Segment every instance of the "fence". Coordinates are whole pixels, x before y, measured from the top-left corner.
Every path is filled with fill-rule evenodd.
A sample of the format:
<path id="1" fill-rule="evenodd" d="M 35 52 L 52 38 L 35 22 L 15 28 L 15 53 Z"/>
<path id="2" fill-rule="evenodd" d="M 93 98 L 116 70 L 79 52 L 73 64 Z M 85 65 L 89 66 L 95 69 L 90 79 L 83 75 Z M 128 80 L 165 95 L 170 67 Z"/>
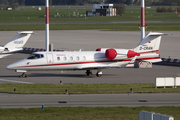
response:
<path id="1" fill-rule="evenodd" d="M 177 88 L 177 86 L 180 86 L 180 77 L 172 78 L 174 77 L 157 77 L 159 78 L 155 78 L 155 85 L 156 89 L 158 87 L 165 87 L 163 88 L 170 87 Z"/>
<path id="2" fill-rule="evenodd" d="M 171 116 L 168 116 L 159 114 L 152 112 L 140 111 L 139 114 L 139 120 L 173 120 L 175 119 Z"/>

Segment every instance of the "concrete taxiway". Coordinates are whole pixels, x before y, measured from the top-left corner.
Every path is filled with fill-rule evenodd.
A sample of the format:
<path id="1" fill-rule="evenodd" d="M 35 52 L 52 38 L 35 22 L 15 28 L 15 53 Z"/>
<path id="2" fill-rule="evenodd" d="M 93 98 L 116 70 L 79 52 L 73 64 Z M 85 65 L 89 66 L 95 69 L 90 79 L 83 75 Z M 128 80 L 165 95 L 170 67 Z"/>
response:
<path id="1" fill-rule="evenodd" d="M 59 84 L 59 81 L 63 81 L 63 83 L 153 83 L 156 77 L 176 77 L 180 76 L 180 66 L 174 66 L 158 65 L 160 64 L 153 65 L 153 68 L 149 69 L 125 68 L 103 69 L 103 77 L 96 77 L 95 75 L 96 71 L 93 71 L 94 75 L 92 77 L 88 77 L 85 75 L 85 71 L 33 71 L 27 72 L 28 78 L 19 78 L 20 74 L 10 70 L 4 69 L 7 65 L 29 56 L 29 54 L 15 54 L 5 58 L 0 59 L 1 64 L 0 65 L 0 84 L 5 83 L 19 83 L 23 82 L 32 83 L 48 83 Z M 54 43 L 54 49 L 67 50 L 74 50 L 78 51 L 79 49 L 83 50 L 88 50 L 95 51 L 96 49 L 101 47 L 106 48 L 124 48 L 130 49 L 136 47 L 140 41 L 140 32 L 114 31 L 85 30 L 59 30 L 55 31 L 50 31 L 50 43 Z M 179 44 L 180 36 L 179 32 L 172 31 L 170 32 L 166 31 L 165 33 L 170 33 L 174 35 L 163 36 L 160 48 L 160 54 L 162 58 L 166 58 L 170 56 L 172 58 L 180 58 L 179 52 L 180 50 Z M 29 40 L 24 47 L 39 48 L 45 48 L 45 31 L 35 31 L 36 34 L 31 36 Z M 0 31 L 1 41 L 2 45 L 6 43 L 13 37 L 16 35 L 15 31 Z"/>
<path id="2" fill-rule="evenodd" d="M 154 79 L 157 77 L 176 77 L 180 76 L 180 65 L 170 65 L 154 64 L 152 69 L 148 69 L 126 68 L 119 68 L 107 69 L 103 70 L 103 77 L 96 77 L 95 75 L 96 71 L 93 71 L 94 75 L 91 77 L 86 76 L 84 71 L 33 71 L 26 73 L 30 78 L 19 78 L 20 74 L 10 70 L 4 69 L 7 65 L 29 56 L 28 54 L 20 54 L 18 53 L 2 59 L 0 59 L 0 84 L 7 83 L 49 83 L 58 84 L 61 80 L 64 84 L 67 83 L 154 83 Z M 180 100 L 179 93 L 167 93 L 161 94 L 120 94 L 86 95 L 35 95 L 4 94 L 0 94 L 0 108 L 15 107 L 22 107 L 26 108 L 33 107 L 40 107 L 42 103 L 46 106 L 140 106 L 144 105 L 151 106 L 180 106 L 178 102 Z M 50 43 L 54 43 L 54 49 L 78 51 L 79 49 L 83 50 L 88 50 L 95 51 L 96 49 L 101 47 L 106 48 L 121 48 L 130 49 L 136 47 L 140 41 L 140 31 L 135 32 L 117 31 L 110 31 L 88 30 L 65 30 L 61 31 L 60 30 L 56 31 L 50 31 Z M 174 35 L 163 36 L 159 53 L 160 53 L 162 58 L 166 58 L 170 56 L 172 58 L 180 58 L 179 52 L 180 50 L 179 44 L 180 38 L 180 34 L 176 31 L 170 32 L 166 31 L 165 33 L 170 33 Z M 31 37 L 25 46 L 25 47 L 38 48 L 45 48 L 45 31 L 35 31 L 36 34 Z M 1 45 L 5 44 L 16 35 L 16 31 L 0 31 L 1 41 Z"/>

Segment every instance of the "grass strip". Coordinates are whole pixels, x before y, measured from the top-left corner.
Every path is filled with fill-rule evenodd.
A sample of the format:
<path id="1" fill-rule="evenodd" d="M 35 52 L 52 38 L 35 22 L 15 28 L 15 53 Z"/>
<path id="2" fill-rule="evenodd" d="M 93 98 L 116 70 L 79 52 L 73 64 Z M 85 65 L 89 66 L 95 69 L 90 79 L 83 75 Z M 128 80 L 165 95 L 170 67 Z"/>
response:
<path id="1" fill-rule="evenodd" d="M 51 24 L 50 26 L 50 30 L 79 30 L 94 29 L 98 29 L 110 31 L 140 31 L 140 28 L 139 28 L 137 23 L 124 24 L 120 23 L 118 24 Z M 0 31 L 15 31 L 32 30 L 45 30 L 45 25 L 43 24 L 29 24 L 25 25 L 0 25 Z M 149 23 L 147 28 L 146 31 L 180 31 L 180 23 Z"/>
<path id="2" fill-rule="evenodd" d="M 140 107 L 94 107 L 96 108 L 90 107 L 47 107 L 46 109 L 46 106 L 43 112 L 41 109 L 42 108 L 36 108 L 24 109 L 20 108 L 16 109 L 0 109 L 0 119 L 3 120 L 45 120 L 62 120 L 60 119 L 67 120 L 101 120 L 138 120 L 139 115 L 138 113 L 143 110 L 146 111 L 152 112 L 159 113 L 164 115 L 173 116 L 175 120 L 179 120 L 180 116 L 179 111 L 180 111 L 180 107 L 147 107 L 144 106 Z"/>
<path id="3" fill-rule="evenodd" d="M 0 84 L 0 92 L 2 93 L 6 93 L 25 94 L 65 94 L 65 90 L 67 89 L 69 94 L 94 94 L 113 93 L 128 93 L 132 92 L 129 90 L 132 88 L 134 93 L 161 93 L 176 92 L 180 92 L 180 89 L 178 88 L 171 88 L 173 87 L 165 88 L 160 88 L 156 89 L 154 85 L 154 83 L 135 83 L 125 84 L 117 83 L 113 83 L 107 84 L 109 83 L 93 84 L 82 84 L 73 83 L 69 84 L 62 84 L 64 85 L 56 84 Z M 16 88 L 16 90 L 14 93 L 14 88 Z"/>
<path id="4" fill-rule="evenodd" d="M 117 16 L 104 16 L 86 17 L 79 17 L 84 15 L 86 12 L 86 11 L 90 11 L 92 10 L 92 6 L 87 8 L 87 6 L 81 7 L 79 8 L 81 9 L 72 8 L 68 8 L 69 6 L 65 6 L 63 7 L 68 7 L 66 8 L 61 7 L 63 6 L 58 6 L 54 8 L 50 7 L 49 14 L 50 18 L 50 22 L 88 22 L 97 21 L 101 22 L 114 21 L 141 21 L 141 8 L 140 6 L 136 6 L 135 10 L 134 7 L 128 7 L 122 17 L 117 14 Z M 0 23 L 24 23 L 29 22 L 27 23 L 36 22 L 45 22 L 45 11 L 44 7 L 41 11 L 37 11 L 37 9 L 31 8 L 27 8 L 27 10 L 24 6 L 23 9 L 19 10 L 14 10 L 10 11 L 6 10 L 0 10 L 0 15 L 1 15 L 0 19 Z M 145 17 L 146 21 L 171 21 L 171 20 L 175 21 L 179 21 L 180 17 L 180 13 L 176 14 L 174 13 L 176 12 L 157 13 L 156 11 L 156 7 L 152 9 L 146 9 L 145 12 Z M 173 9 L 177 8 L 175 7 L 175 5 Z M 58 17 L 57 15 L 58 13 Z"/>

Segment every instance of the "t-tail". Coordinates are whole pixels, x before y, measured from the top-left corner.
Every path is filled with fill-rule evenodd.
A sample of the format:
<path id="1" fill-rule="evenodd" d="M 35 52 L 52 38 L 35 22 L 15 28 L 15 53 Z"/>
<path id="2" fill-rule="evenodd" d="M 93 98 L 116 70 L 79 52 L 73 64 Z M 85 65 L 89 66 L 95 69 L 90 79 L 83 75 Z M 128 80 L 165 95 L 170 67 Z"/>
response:
<path id="1" fill-rule="evenodd" d="M 143 39 L 139 44 L 134 50 L 136 52 L 140 54 L 140 55 L 136 60 L 140 61 L 153 62 L 151 63 L 156 62 L 161 62 L 160 53 L 159 55 L 159 50 L 160 46 L 161 38 L 163 35 L 169 35 L 167 34 L 155 32 L 149 32 Z"/>
<path id="2" fill-rule="evenodd" d="M 23 47 L 26 43 L 30 37 L 33 32 L 34 31 L 21 31 L 23 32 L 19 32 L 18 35 L 17 35 L 5 45 L 4 46 L 0 46 L 0 58 L 2 58 L 11 54 L 12 53 L 20 51 L 24 50 L 23 49 Z"/>

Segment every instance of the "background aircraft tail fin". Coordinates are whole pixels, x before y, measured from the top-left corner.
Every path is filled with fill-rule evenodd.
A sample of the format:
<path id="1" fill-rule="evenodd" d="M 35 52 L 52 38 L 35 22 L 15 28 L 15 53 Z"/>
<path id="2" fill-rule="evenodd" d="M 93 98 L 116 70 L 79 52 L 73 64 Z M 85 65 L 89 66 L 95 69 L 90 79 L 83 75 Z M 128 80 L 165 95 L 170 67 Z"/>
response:
<path id="1" fill-rule="evenodd" d="M 5 45 L 4 46 L 4 51 L 5 53 L 10 52 L 15 52 L 21 50 L 22 48 L 26 43 L 30 37 L 33 32 L 34 31 L 21 31 L 23 32 L 19 32 L 18 35 L 17 35 Z"/>

